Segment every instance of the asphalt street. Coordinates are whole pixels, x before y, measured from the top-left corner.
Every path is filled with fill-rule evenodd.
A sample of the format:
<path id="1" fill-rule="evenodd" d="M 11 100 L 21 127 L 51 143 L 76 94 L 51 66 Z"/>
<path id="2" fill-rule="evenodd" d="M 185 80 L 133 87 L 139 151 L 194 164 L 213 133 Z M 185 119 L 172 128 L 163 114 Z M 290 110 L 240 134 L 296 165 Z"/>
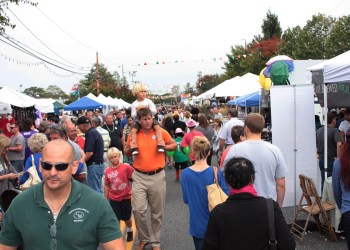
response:
<path id="1" fill-rule="evenodd" d="M 183 203 L 180 182 L 175 182 L 175 171 L 173 167 L 172 169 L 166 169 L 167 181 L 167 191 L 165 213 L 162 230 L 161 241 L 161 250 L 190 250 L 194 249 L 192 238 L 189 234 L 188 226 L 189 218 L 188 207 Z M 320 235 L 319 231 L 314 231 L 307 234 L 302 245 L 301 246 L 297 240 L 297 249 L 308 249 L 333 250 L 347 249 L 346 240 L 339 237 L 337 242 L 333 242 L 328 238 Z M 284 208 L 282 210 L 285 216 L 287 223 L 291 223 L 294 217 L 294 207 Z M 135 249 L 138 242 L 137 235 L 136 236 L 133 249 Z M 213 163 L 217 166 L 215 158 L 213 156 Z M 234 241 L 233 243 L 232 249 L 234 249 Z M 248 235 L 246 240 L 249 240 Z M 303 217 L 299 218 L 303 220 Z M 152 249 L 147 247 L 146 249 Z"/>

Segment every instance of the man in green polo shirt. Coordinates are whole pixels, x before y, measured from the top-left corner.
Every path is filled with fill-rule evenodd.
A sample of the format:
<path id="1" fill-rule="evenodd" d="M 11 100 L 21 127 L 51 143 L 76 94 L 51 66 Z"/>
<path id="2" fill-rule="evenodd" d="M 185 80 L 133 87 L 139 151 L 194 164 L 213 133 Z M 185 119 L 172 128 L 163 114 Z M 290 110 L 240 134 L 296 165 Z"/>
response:
<path id="1" fill-rule="evenodd" d="M 18 245 L 23 245 L 24 249 L 69 249 L 96 250 L 100 242 L 104 250 L 116 250 L 125 249 L 124 243 L 117 219 L 111 208 L 105 199 L 98 193 L 92 189 L 72 179 L 72 175 L 77 170 L 78 164 L 74 159 L 74 151 L 71 145 L 67 142 L 58 138 L 46 144 L 42 152 L 42 156 L 40 168 L 43 178 L 43 182 L 32 187 L 23 192 L 15 198 L 4 216 L 4 221 L 2 229 L 0 233 L 0 249 L 10 249 L 16 250 Z"/>

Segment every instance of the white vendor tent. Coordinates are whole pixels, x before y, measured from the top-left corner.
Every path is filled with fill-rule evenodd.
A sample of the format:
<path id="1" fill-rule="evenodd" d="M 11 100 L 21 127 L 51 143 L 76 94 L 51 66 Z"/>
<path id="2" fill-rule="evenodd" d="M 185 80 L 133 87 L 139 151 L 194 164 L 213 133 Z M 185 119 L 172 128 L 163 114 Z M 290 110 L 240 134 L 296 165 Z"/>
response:
<path id="1" fill-rule="evenodd" d="M 0 90 L 0 99 L 2 103 L 10 104 L 11 105 L 22 108 L 31 107 L 35 105 L 35 101 L 36 99 L 26 95 L 11 88 L 7 87 L 2 87 Z"/>
<path id="2" fill-rule="evenodd" d="M 215 97 L 237 96 L 241 96 L 258 91 L 261 87 L 259 82 L 258 81 L 259 76 L 251 73 L 248 73 L 242 76 L 237 76 L 231 79 L 225 81 L 219 85 L 211 89 L 197 97 L 197 98 L 206 99 L 210 99 L 215 93 Z"/>
<path id="3" fill-rule="evenodd" d="M 41 99 L 36 99 L 34 100 L 35 104 L 35 107 L 42 113 L 54 113 L 54 104 L 55 100 L 51 98 L 45 98 Z"/>

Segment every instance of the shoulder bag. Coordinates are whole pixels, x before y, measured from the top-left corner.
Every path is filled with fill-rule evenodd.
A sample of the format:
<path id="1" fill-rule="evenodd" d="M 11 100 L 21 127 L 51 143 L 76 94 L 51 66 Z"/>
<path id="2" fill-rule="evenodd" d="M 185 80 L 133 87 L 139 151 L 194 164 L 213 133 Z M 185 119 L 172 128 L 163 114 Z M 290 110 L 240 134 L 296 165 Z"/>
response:
<path id="1" fill-rule="evenodd" d="M 266 198 L 267 208 L 268 217 L 269 231 L 269 242 L 270 250 L 275 250 L 277 246 L 277 242 L 275 234 L 275 228 L 274 213 L 274 209 L 273 200 L 270 198 Z"/>
<path id="2" fill-rule="evenodd" d="M 31 155 L 32 163 L 31 167 L 27 170 L 29 176 L 26 182 L 21 185 L 20 186 L 20 190 L 22 190 L 22 191 L 28 188 L 41 182 L 41 180 L 39 176 L 38 175 L 34 161 L 34 159 L 33 155 Z"/>
<path id="3" fill-rule="evenodd" d="M 220 204 L 224 202 L 225 202 L 228 197 L 224 191 L 223 191 L 218 183 L 217 174 L 218 168 L 213 166 L 214 176 L 214 183 L 210 185 L 207 186 L 208 198 L 208 205 L 209 211 L 212 211 L 216 205 Z"/>

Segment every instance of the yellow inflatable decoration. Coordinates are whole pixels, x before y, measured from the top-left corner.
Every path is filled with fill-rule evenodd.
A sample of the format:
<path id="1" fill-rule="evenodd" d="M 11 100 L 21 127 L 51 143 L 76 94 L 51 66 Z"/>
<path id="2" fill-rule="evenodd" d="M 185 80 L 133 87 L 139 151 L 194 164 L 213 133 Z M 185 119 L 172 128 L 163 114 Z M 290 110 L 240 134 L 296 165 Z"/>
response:
<path id="1" fill-rule="evenodd" d="M 266 78 L 263 73 L 266 68 L 266 67 L 263 69 L 262 70 L 260 73 L 259 78 L 258 82 L 259 81 L 263 89 L 264 88 L 266 90 L 270 90 L 270 87 L 272 83 L 270 78 Z"/>

